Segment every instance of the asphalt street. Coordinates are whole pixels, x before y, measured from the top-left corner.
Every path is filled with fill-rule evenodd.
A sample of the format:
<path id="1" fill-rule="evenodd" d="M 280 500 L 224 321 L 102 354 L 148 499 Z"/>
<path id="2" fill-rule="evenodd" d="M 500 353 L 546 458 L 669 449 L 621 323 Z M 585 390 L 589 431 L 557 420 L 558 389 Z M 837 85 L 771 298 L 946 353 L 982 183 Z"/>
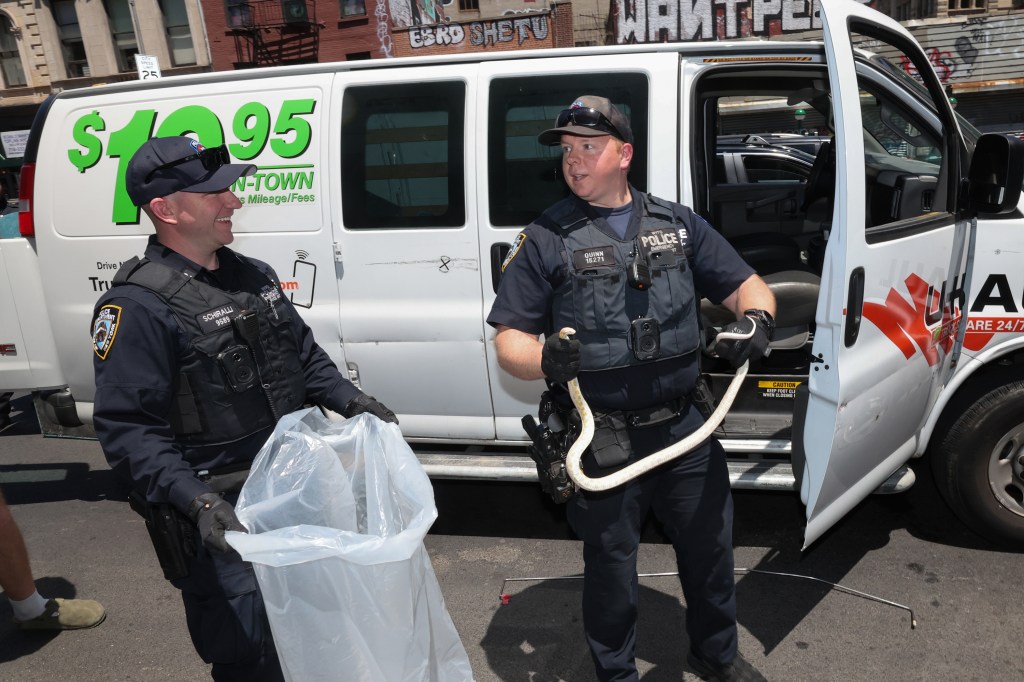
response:
<path id="1" fill-rule="evenodd" d="M 810 549 L 801 553 L 802 506 L 789 494 L 737 493 L 735 534 L 741 650 L 771 680 L 1024 680 L 1024 659 L 1020 655 L 1020 633 L 1024 631 L 1020 592 L 1024 568 L 1021 553 L 1000 551 L 969 533 L 935 494 L 925 467 L 918 466 L 918 484 L 905 495 L 870 498 Z M 55 634 L 23 633 L 13 627 L 8 601 L 0 598 L 0 681 L 137 680 L 148 682 L 209 679 L 208 670 L 191 648 L 178 595 L 162 578 L 141 519 L 129 510 L 96 442 L 41 438 L 27 398 L 15 401 L 15 423 L 0 434 L 0 484 L 25 537 L 40 591 L 47 596 L 96 598 L 107 607 L 108 619 L 96 629 Z M 512 682 L 594 680 L 580 621 L 582 550 L 566 525 L 563 509 L 546 501 L 535 485 L 437 481 L 434 486 L 439 517 L 425 543 L 449 611 L 469 655 L 476 680 Z M 644 682 L 697 679 L 686 667 L 685 604 L 673 575 L 641 577 L 638 658 Z M 674 572 L 674 554 L 652 522 L 640 551 L 640 571 L 646 575 Z M 831 583 L 890 602 L 886 603 L 833 587 Z"/>

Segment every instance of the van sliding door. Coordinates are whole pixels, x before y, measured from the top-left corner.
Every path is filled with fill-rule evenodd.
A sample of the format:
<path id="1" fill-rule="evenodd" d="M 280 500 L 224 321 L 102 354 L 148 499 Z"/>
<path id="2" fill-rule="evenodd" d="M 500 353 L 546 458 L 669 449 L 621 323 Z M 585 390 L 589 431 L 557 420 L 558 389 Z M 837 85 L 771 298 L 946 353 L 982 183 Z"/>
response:
<path id="1" fill-rule="evenodd" d="M 494 432 L 481 328 L 482 312 L 478 237 L 472 207 L 476 175 L 472 157 L 466 154 L 466 141 L 476 125 L 466 101 L 473 101 L 473 65 L 351 73 L 340 75 L 338 139 L 333 152 L 339 155 L 340 225 L 335 225 L 337 273 L 346 358 L 365 389 L 399 414 L 403 433 L 407 438 L 494 439 Z"/>

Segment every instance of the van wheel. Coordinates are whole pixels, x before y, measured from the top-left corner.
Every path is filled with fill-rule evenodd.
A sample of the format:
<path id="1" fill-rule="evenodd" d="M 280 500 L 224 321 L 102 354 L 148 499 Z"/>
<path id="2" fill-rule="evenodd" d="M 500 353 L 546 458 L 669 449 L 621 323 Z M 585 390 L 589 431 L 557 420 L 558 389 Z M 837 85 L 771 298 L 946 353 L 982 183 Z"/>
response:
<path id="1" fill-rule="evenodd" d="M 984 395 L 962 413 L 930 456 L 937 485 L 941 493 L 958 517 L 979 534 L 996 542 L 1024 546 L 1024 381 L 1017 381 L 997 388 Z"/>

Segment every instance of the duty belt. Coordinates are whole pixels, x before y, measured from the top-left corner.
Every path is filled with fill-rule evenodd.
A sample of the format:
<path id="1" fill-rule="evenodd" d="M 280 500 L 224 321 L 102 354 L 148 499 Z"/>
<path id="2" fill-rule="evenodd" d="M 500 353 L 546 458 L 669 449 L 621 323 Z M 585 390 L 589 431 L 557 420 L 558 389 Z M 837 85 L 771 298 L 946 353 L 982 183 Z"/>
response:
<path id="1" fill-rule="evenodd" d="M 688 397 L 680 397 L 666 403 L 653 407 L 636 410 L 620 410 L 604 412 L 595 409 L 595 416 L 604 417 L 611 422 L 634 428 L 644 428 L 656 426 L 672 421 L 685 411 L 691 401 Z"/>

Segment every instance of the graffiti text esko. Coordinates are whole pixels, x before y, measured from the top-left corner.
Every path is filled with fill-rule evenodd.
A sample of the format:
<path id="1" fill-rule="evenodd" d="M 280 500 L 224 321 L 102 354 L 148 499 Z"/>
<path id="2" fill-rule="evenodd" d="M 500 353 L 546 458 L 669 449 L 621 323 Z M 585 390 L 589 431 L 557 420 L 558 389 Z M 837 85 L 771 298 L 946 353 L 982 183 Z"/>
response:
<path id="1" fill-rule="evenodd" d="M 443 24 L 436 26 L 429 26 L 413 28 L 409 31 L 410 47 L 415 48 L 429 47 L 435 45 L 449 45 L 461 43 L 465 37 L 465 32 L 461 24 Z"/>

